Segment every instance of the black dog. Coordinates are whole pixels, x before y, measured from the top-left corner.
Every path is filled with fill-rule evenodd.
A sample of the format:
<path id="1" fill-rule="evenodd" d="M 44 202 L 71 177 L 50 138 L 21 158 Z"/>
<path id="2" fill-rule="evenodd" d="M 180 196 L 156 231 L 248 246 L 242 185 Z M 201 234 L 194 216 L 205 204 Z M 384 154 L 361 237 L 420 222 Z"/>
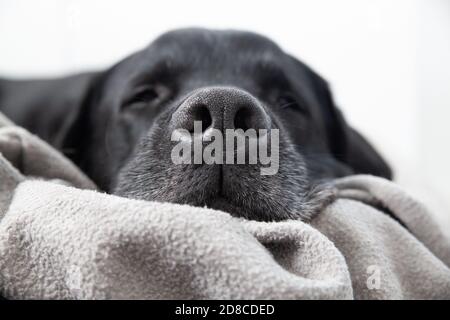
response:
<path id="1" fill-rule="evenodd" d="M 307 218 L 325 202 L 329 194 L 321 185 L 329 179 L 356 173 L 364 173 L 391 178 L 390 168 L 364 138 L 347 125 L 338 109 L 334 105 L 327 83 L 308 67 L 283 51 L 267 38 L 246 32 L 187 29 L 165 33 L 145 49 L 130 56 L 106 71 L 76 75 L 59 79 L 22 81 L 0 80 L 0 110 L 14 121 L 40 136 L 65 153 L 105 191 L 132 198 L 183 203 L 220 209 L 236 215 L 259 220 L 276 220 L 286 218 Z M 191 127 L 194 120 L 202 120 L 204 124 L 223 130 L 227 128 L 278 128 L 280 132 L 280 157 L 278 174 L 262 177 L 256 165 L 174 165 L 170 159 L 172 129 L 179 127 Z M 181 119 L 172 115 L 179 110 L 185 115 Z"/>

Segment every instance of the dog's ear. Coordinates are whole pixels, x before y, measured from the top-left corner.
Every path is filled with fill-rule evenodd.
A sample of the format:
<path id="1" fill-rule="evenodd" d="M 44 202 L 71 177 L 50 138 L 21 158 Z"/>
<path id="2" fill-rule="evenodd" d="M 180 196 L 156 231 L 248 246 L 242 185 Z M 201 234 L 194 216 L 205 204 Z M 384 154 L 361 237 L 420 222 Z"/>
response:
<path id="1" fill-rule="evenodd" d="M 388 179 L 392 179 L 392 171 L 387 163 L 383 158 L 363 136 L 347 124 L 343 116 L 341 111 L 332 104 L 328 104 L 326 112 L 331 118 L 328 122 L 327 127 L 329 144 L 335 158 L 351 167 L 356 173 L 376 175 Z M 329 93 L 331 103 L 333 101 Z"/>
<path id="2" fill-rule="evenodd" d="M 348 125 L 341 112 L 335 105 L 329 86 L 325 80 L 304 64 L 294 58 L 296 64 L 306 76 L 306 80 L 312 89 L 314 97 L 321 110 L 327 132 L 329 146 L 334 158 L 350 167 L 355 173 L 362 174 L 370 174 L 390 179 L 392 179 L 392 172 L 389 166 L 381 156 L 362 135 Z"/>
<path id="3" fill-rule="evenodd" d="M 50 79 L 14 80 L 0 79 L 0 111 L 17 124 L 26 128 L 62 151 L 73 146 L 73 142 L 67 141 L 74 138 L 74 127 L 79 126 L 79 120 L 83 110 L 90 100 L 96 83 L 101 73 L 85 73 L 66 77 Z"/>

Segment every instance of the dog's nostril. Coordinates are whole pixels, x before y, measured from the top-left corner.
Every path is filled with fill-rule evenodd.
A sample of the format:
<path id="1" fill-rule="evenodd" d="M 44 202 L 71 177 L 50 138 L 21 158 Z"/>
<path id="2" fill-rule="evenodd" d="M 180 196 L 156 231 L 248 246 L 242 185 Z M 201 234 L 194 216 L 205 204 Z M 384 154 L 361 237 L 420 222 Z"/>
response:
<path id="1" fill-rule="evenodd" d="M 241 129 L 244 131 L 248 130 L 248 129 L 252 128 L 251 120 L 252 116 L 250 111 L 245 108 L 241 108 L 236 112 L 234 120 L 234 128 L 237 129 Z"/>
<path id="2" fill-rule="evenodd" d="M 223 133 L 228 129 L 239 129 L 245 131 L 251 129 L 256 130 L 257 136 L 260 129 L 266 129 L 270 127 L 270 118 L 256 98 L 245 92 L 234 88 L 218 87 L 200 89 L 192 94 L 179 105 L 172 115 L 170 122 L 170 127 L 184 129 L 193 134 L 200 122 L 203 133 L 213 127 Z"/>
<path id="3" fill-rule="evenodd" d="M 193 121 L 201 121 L 202 123 L 202 130 L 204 131 L 212 125 L 212 118 L 210 113 L 208 109 L 205 105 L 201 105 L 197 107 L 192 111 L 192 115 Z"/>

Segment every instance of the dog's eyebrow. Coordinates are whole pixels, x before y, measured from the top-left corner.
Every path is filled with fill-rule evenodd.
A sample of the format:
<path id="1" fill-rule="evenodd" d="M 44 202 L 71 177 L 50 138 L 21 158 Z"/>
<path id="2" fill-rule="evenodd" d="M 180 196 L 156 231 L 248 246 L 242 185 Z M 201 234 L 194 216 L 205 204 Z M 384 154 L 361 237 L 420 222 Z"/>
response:
<path id="1" fill-rule="evenodd" d="M 265 57 L 255 61 L 255 67 L 259 69 L 271 70 L 275 71 L 280 69 L 277 62 L 273 58 L 269 58 Z"/>
<path id="2" fill-rule="evenodd" d="M 272 59 L 266 59 L 255 62 L 255 69 L 258 73 L 261 80 L 265 82 L 269 82 L 269 84 L 273 86 L 274 82 L 280 85 L 287 85 L 289 81 L 288 80 L 283 69 L 279 65 L 277 62 Z"/>
<path id="3" fill-rule="evenodd" d="M 182 66 L 176 63 L 170 57 L 166 57 L 160 59 L 156 62 L 148 66 L 148 68 L 136 75 L 132 81 L 135 84 L 139 84 L 154 81 L 167 79 L 167 77 L 172 76 L 181 71 Z"/>

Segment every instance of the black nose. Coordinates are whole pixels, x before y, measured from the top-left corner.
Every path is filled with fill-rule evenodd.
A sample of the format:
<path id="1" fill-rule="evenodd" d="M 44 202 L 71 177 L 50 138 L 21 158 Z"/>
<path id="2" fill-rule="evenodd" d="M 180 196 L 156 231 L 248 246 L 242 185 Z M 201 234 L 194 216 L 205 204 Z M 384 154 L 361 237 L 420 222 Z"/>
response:
<path id="1" fill-rule="evenodd" d="M 249 129 L 270 129 L 270 119 L 258 100 L 250 94 L 240 89 L 229 87 L 207 87 L 195 91 L 184 101 L 172 115 L 171 124 L 174 129 L 186 129 L 192 133 L 194 129 L 194 121 L 201 121 L 203 131 L 210 127 L 224 131 L 226 129 L 242 129 L 245 131 Z"/>

